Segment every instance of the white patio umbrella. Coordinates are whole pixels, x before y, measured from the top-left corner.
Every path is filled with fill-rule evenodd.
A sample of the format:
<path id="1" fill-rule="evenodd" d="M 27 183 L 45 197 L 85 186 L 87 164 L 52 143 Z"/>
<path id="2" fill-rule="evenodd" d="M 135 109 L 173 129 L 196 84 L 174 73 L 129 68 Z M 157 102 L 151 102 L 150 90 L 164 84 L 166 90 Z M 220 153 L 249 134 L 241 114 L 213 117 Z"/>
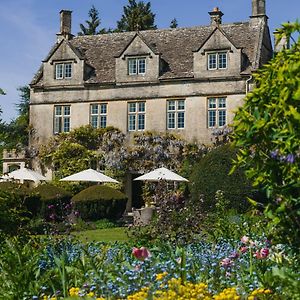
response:
<path id="1" fill-rule="evenodd" d="M 171 171 L 166 168 L 162 167 L 154 170 L 150 172 L 136 178 L 133 180 L 148 181 L 159 181 L 161 180 L 179 182 L 187 182 L 189 181 L 185 178 Z"/>
<path id="2" fill-rule="evenodd" d="M 91 169 L 87 169 L 87 170 L 82 171 L 66 177 L 59 180 L 62 181 L 78 181 L 97 182 L 103 182 L 120 183 L 114 179 L 99 172 L 95 170 Z"/>
<path id="3" fill-rule="evenodd" d="M 47 178 L 41 174 L 33 170 L 26 168 L 21 168 L 19 169 L 8 173 L 8 177 L 12 179 L 24 181 L 23 180 L 33 181 L 35 182 L 47 180 Z"/>

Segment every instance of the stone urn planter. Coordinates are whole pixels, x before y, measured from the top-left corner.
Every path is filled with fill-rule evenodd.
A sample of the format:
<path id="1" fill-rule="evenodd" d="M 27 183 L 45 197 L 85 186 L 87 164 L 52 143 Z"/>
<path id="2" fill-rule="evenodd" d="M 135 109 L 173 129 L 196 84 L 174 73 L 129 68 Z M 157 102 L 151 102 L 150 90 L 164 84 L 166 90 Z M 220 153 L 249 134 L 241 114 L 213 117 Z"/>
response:
<path id="1" fill-rule="evenodd" d="M 146 207 L 144 208 L 133 210 L 133 219 L 134 225 L 148 225 L 150 222 L 152 218 L 155 208 L 153 207 Z"/>

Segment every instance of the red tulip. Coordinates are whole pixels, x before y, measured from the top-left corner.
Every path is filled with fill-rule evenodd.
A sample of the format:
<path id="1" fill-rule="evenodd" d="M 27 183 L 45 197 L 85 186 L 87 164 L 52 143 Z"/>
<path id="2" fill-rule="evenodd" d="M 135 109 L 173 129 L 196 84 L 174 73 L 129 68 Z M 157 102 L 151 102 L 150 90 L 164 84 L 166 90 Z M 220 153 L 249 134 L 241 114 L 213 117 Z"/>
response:
<path id="1" fill-rule="evenodd" d="M 134 247 L 132 251 L 133 256 L 137 258 L 139 260 L 143 260 L 151 256 L 151 255 L 150 251 L 146 248 L 144 247 L 138 248 Z"/>

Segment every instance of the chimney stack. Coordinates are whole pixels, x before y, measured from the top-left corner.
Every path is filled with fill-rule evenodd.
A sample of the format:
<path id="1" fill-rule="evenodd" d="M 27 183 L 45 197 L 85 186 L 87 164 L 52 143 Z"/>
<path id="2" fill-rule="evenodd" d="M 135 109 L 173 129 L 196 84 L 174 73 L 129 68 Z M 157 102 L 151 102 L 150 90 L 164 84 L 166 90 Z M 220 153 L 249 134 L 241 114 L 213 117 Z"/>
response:
<path id="1" fill-rule="evenodd" d="M 252 0 L 252 17 L 257 17 L 266 16 L 266 0 Z"/>
<path id="2" fill-rule="evenodd" d="M 289 49 L 290 47 L 290 42 L 289 38 L 285 35 L 284 35 L 281 37 L 279 37 L 279 32 L 277 31 L 275 31 L 273 32 L 274 36 L 274 52 L 277 53 L 283 50 L 284 49 Z"/>
<path id="3" fill-rule="evenodd" d="M 72 19 L 71 17 L 72 11 L 66 10 L 61 10 L 60 13 L 60 32 L 57 34 L 59 42 L 62 38 L 70 39 L 74 36 L 71 33 L 71 25 Z"/>
<path id="4" fill-rule="evenodd" d="M 209 12 L 209 14 L 211 18 L 211 25 L 217 25 L 217 26 L 221 24 L 222 22 L 222 17 L 224 14 L 220 11 L 218 7 L 216 7 L 212 10 L 214 11 Z"/>

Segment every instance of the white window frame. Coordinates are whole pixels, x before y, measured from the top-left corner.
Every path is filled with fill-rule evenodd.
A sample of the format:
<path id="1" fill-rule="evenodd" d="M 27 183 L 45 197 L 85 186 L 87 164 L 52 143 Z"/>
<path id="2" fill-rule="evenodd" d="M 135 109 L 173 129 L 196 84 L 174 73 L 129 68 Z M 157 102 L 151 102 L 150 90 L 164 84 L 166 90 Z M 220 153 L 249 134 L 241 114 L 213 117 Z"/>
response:
<path id="1" fill-rule="evenodd" d="M 129 132 L 136 131 L 144 131 L 146 127 L 146 102 L 144 101 L 142 102 L 128 102 L 128 123 L 127 127 Z"/>
<path id="2" fill-rule="evenodd" d="M 221 51 L 217 52 L 209 52 L 207 55 L 207 66 L 208 70 L 223 70 L 227 69 L 228 65 L 228 53 L 224 51 Z M 214 59 L 215 63 L 213 67 L 211 64 L 211 58 L 214 57 L 216 58 Z M 225 67 L 224 64 L 223 64 L 224 62 L 222 58 L 224 54 L 225 56 Z"/>
<path id="3" fill-rule="evenodd" d="M 71 79 L 73 74 L 73 65 L 71 62 L 67 62 L 63 63 L 59 62 L 60 63 L 55 63 L 55 79 L 59 80 L 64 79 Z"/>
<path id="4" fill-rule="evenodd" d="M 107 126 L 107 103 L 96 103 L 90 105 L 90 125 L 94 128 L 106 128 Z M 96 110 L 93 109 L 96 108 Z M 96 122 L 93 121 L 96 120 Z"/>
<path id="5" fill-rule="evenodd" d="M 207 98 L 208 111 L 207 116 L 207 120 L 208 128 L 223 128 L 227 123 L 227 98 L 225 97 L 211 97 Z"/>
<path id="6" fill-rule="evenodd" d="M 168 130 L 185 129 L 185 109 L 186 103 L 185 99 L 170 99 L 172 100 L 167 100 L 167 128 Z M 172 125 L 174 121 L 174 126 L 170 126 L 171 120 L 172 118 Z M 182 119 L 182 114 L 183 116 L 183 126 L 181 125 Z M 182 106 L 182 102 L 183 104 L 183 109 Z M 172 106 L 170 105 L 173 104 Z"/>
<path id="7" fill-rule="evenodd" d="M 145 75 L 146 73 L 146 57 L 132 57 L 127 59 L 128 75 Z M 141 64 L 143 61 L 143 67 L 142 69 Z"/>
<path id="8" fill-rule="evenodd" d="M 69 132 L 71 128 L 71 106 L 69 105 L 56 105 L 58 106 L 54 106 L 54 114 L 53 123 L 54 121 L 53 130 L 54 134 L 58 134 L 64 132 Z"/>

